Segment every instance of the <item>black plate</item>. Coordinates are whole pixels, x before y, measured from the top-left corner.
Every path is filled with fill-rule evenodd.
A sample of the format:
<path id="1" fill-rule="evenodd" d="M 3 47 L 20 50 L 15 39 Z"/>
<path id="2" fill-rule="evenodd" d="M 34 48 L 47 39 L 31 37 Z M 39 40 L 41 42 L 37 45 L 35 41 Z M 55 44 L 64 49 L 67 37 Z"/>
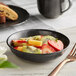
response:
<path id="1" fill-rule="evenodd" d="M 65 50 L 68 46 L 70 42 L 68 38 L 64 35 L 58 32 L 50 30 L 38 29 L 28 29 L 30 30 L 25 30 L 14 33 L 8 37 L 7 42 L 7 44 L 10 48 L 13 53 L 18 56 L 22 58 L 23 59 L 24 59 L 36 62 L 44 62 L 48 61 L 52 59 L 54 59 L 58 57 L 63 54 Z M 24 37 L 34 36 L 35 35 L 51 35 L 57 38 L 62 41 L 64 45 L 64 49 L 60 51 L 54 53 L 46 54 L 33 54 L 21 52 L 14 49 L 11 45 L 11 41 L 15 39 L 18 39 Z"/>
<path id="2" fill-rule="evenodd" d="M 4 24 L 0 24 L 0 27 L 7 27 L 13 25 L 20 24 L 26 21 L 29 17 L 29 13 L 24 9 L 20 7 L 12 5 L 7 5 L 12 9 L 18 14 L 19 18 L 15 21 L 7 20 L 8 21 Z"/>

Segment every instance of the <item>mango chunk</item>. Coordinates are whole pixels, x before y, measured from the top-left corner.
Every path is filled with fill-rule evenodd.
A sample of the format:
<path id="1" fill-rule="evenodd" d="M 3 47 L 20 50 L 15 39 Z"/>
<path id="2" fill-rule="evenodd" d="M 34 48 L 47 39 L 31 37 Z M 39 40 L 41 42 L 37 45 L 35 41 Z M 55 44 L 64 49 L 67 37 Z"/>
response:
<path id="1" fill-rule="evenodd" d="M 29 44 L 33 46 L 42 46 L 42 41 L 34 40 L 28 40 L 28 44 Z"/>
<path id="2" fill-rule="evenodd" d="M 22 51 L 23 47 L 19 47 L 15 50 Z"/>

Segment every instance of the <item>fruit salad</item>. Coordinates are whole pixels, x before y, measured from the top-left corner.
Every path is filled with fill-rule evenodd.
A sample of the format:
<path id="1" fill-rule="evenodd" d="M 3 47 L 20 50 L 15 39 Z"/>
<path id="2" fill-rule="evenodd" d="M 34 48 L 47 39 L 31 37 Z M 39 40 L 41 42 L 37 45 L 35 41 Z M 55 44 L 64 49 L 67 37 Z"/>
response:
<path id="1" fill-rule="evenodd" d="M 11 43 L 14 48 L 15 49 L 19 51 L 28 53 L 41 54 L 53 53 L 54 52 L 61 51 L 64 47 L 64 45 L 62 41 L 57 39 L 57 38 L 54 37 L 49 35 L 44 36 L 42 35 L 37 35 L 35 36 L 28 37 L 24 38 L 21 38 L 17 40 L 12 40 L 12 42 Z"/>

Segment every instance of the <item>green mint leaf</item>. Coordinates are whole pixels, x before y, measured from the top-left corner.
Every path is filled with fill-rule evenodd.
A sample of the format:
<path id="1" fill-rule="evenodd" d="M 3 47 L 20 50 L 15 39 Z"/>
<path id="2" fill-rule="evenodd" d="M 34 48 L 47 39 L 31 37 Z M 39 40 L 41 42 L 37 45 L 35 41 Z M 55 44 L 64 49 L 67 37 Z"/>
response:
<path id="1" fill-rule="evenodd" d="M 4 61 L 1 65 L 0 63 L 0 68 L 18 68 L 18 66 L 8 61 Z"/>

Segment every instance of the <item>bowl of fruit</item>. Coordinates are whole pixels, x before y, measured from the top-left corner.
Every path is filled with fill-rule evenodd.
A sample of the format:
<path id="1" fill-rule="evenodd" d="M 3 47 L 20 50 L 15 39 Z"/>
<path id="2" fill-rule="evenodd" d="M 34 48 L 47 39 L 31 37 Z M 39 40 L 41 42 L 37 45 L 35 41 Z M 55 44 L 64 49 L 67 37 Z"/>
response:
<path id="1" fill-rule="evenodd" d="M 62 55 L 68 46 L 70 42 L 70 40 L 64 35 L 58 32 L 50 30 L 42 29 L 27 29 L 29 30 L 25 30 L 19 31 L 14 33 L 8 37 L 6 43 L 7 41 L 7 44 L 10 48 L 13 53 L 17 56 L 23 59 L 36 62 L 45 62 L 56 58 Z"/>

